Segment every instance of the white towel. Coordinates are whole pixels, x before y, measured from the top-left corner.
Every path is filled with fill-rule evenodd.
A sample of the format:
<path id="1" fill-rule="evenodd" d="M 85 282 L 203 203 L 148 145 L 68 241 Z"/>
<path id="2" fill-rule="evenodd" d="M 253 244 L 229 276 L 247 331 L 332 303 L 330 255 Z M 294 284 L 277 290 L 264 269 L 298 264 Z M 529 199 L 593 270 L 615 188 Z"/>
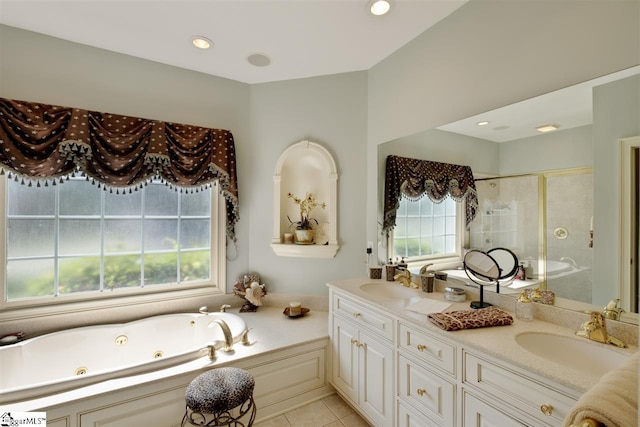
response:
<path id="1" fill-rule="evenodd" d="M 435 312 L 441 312 L 449 307 L 451 304 L 426 298 L 424 298 L 419 301 L 415 303 L 405 307 L 405 309 L 416 312 L 422 314 L 427 314 Z"/>
<path id="2" fill-rule="evenodd" d="M 626 427 L 638 425 L 638 352 L 623 362 L 619 367 L 612 370 L 603 375 L 598 382 L 583 394 L 565 419 L 563 426 L 568 427 L 572 425 L 578 425 L 580 421 L 590 418 L 603 424 L 608 427 Z"/>

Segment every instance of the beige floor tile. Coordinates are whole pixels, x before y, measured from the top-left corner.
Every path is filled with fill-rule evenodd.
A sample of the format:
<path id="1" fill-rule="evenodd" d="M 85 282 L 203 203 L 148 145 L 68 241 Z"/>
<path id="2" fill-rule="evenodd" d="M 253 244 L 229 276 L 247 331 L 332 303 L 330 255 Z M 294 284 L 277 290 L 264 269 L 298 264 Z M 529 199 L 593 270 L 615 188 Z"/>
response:
<path id="1" fill-rule="evenodd" d="M 275 417 L 253 425 L 255 426 L 253 427 L 291 427 L 291 425 L 288 421 L 286 417 L 283 415 L 282 415 Z"/>
<path id="2" fill-rule="evenodd" d="M 334 394 L 323 399 L 322 401 L 337 418 L 342 418 L 346 416 L 355 412 L 341 397 L 336 394 Z"/>
<path id="3" fill-rule="evenodd" d="M 337 417 L 332 413 L 322 401 L 317 401 L 310 404 L 286 413 L 285 416 L 291 425 L 297 427 L 321 427 L 334 421 L 337 421 Z"/>
<path id="4" fill-rule="evenodd" d="M 339 421 L 335 421 L 328 424 L 321 426 L 322 427 L 344 427 L 344 425 Z"/>
<path id="5" fill-rule="evenodd" d="M 340 421 L 345 427 L 370 427 L 370 424 L 360 417 L 360 415 L 354 412 L 355 413 L 350 414 L 345 417 L 341 418 Z"/>

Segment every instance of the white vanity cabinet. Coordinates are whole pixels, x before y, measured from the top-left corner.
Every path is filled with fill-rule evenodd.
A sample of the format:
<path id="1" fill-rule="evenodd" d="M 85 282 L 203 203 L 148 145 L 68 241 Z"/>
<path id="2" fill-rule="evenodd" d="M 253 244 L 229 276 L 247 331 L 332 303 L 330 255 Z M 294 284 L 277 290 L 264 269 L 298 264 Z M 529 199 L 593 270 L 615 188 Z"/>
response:
<path id="1" fill-rule="evenodd" d="M 393 334 L 395 322 L 391 316 L 387 316 L 372 308 L 356 302 L 338 294 L 332 294 L 332 311 L 330 332 L 331 336 L 332 354 L 331 382 L 341 395 L 346 399 L 376 426 L 389 427 L 394 426 L 394 408 L 395 394 L 393 370 L 394 366 Z"/>
<path id="2" fill-rule="evenodd" d="M 398 353 L 398 388 L 397 392 L 399 408 L 413 408 L 427 417 L 422 421 L 427 425 L 455 426 L 456 400 L 456 347 L 427 333 L 400 322 L 399 326 Z M 398 424 L 403 427 L 411 426 L 410 413 L 406 415 L 399 409 Z"/>
<path id="3" fill-rule="evenodd" d="M 420 427 L 443 426 L 451 427 L 512 426 L 542 427 L 559 426 L 580 397 L 581 393 L 527 370 L 497 356 L 492 356 L 470 344 L 469 332 L 460 334 L 438 330 L 427 319 L 405 314 L 393 305 L 371 301 L 359 290 L 362 283 L 354 280 L 330 285 L 330 318 L 333 325 L 329 328 L 332 352 L 331 382 L 337 390 L 375 426 Z M 498 327 L 476 332 L 489 341 L 506 339 Z M 394 417 L 390 406 L 395 402 Z"/>
<path id="4" fill-rule="evenodd" d="M 477 424 L 478 417 L 473 413 L 478 412 L 484 419 L 492 419 L 496 425 L 560 426 L 580 395 L 543 379 L 477 352 L 462 350 L 463 368 L 462 385 L 465 393 L 463 426 L 487 425 L 487 423 Z M 497 414 L 501 414 L 512 420 L 511 423 L 505 423 Z M 518 419 L 523 420 L 522 424 L 518 423 Z"/>

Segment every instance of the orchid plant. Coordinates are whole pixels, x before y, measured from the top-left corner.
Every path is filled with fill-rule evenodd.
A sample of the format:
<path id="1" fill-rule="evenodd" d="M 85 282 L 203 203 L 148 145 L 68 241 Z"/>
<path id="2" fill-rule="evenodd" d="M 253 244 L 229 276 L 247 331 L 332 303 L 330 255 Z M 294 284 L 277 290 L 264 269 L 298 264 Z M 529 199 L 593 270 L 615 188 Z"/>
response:
<path id="1" fill-rule="evenodd" d="M 326 202 L 318 203 L 311 193 L 307 192 L 305 197 L 303 198 L 296 197 L 293 193 L 289 192 L 287 197 L 292 199 L 294 203 L 300 207 L 300 220 L 294 222 L 287 216 L 291 224 L 290 227 L 294 225 L 300 230 L 308 230 L 312 229 L 311 220 L 318 224 L 318 222 L 315 218 L 311 218 L 310 214 L 313 209 L 317 207 L 324 209 L 326 208 Z"/>

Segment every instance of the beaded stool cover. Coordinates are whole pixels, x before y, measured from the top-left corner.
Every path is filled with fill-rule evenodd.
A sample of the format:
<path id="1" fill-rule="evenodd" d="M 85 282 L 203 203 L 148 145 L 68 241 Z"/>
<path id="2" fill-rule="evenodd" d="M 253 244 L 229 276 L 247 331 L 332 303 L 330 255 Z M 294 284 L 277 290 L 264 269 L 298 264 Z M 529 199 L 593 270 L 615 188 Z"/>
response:
<path id="1" fill-rule="evenodd" d="M 186 409 L 181 425 L 212 426 L 251 427 L 255 419 L 256 407 L 253 398 L 253 392 L 255 384 L 254 379 L 246 370 L 232 367 L 223 367 L 208 371 L 196 377 L 188 386 L 185 393 Z M 249 413 L 249 419 L 246 425 L 241 419 Z"/>

